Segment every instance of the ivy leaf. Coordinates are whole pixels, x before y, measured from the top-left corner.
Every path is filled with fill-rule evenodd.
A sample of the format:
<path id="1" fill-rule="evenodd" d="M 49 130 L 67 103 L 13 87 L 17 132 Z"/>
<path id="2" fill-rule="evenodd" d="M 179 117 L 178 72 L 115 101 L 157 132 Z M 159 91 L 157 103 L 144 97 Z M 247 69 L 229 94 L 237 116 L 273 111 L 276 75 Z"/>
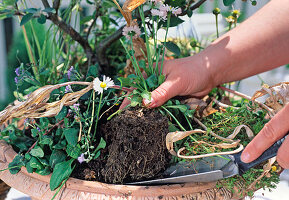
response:
<path id="1" fill-rule="evenodd" d="M 51 169 L 50 171 L 49 167 L 45 167 L 44 169 L 37 170 L 35 171 L 38 175 L 39 174 L 43 176 L 48 175 L 51 173 Z"/>
<path id="2" fill-rule="evenodd" d="M 68 144 L 66 150 L 67 154 L 71 157 L 76 159 L 80 156 L 81 152 L 81 149 L 79 144 L 75 145 L 77 146 L 72 146 Z"/>
<path id="3" fill-rule="evenodd" d="M 42 138 L 42 140 L 38 143 L 41 144 L 45 145 L 46 144 L 50 146 L 53 144 L 53 141 L 51 136 L 44 135 Z"/>
<path id="4" fill-rule="evenodd" d="M 29 162 L 29 164 L 32 168 L 39 169 L 37 170 L 43 169 L 43 165 L 41 163 L 36 157 L 32 157 Z"/>
<path id="5" fill-rule="evenodd" d="M 66 156 L 67 157 L 64 151 L 60 150 L 56 150 L 58 149 L 54 150 L 53 151 L 50 157 L 49 164 L 52 168 L 54 168 L 56 164 L 60 163 L 66 160 Z"/>
<path id="6" fill-rule="evenodd" d="M 25 24 L 32 19 L 34 14 L 33 13 L 30 13 L 26 14 L 26 15 L 22 17 L 22 19 L 20 23 L 20 27 L 21 26 Z"/>
<path id="7" fill-rule="evenodd" d="M 16 174 L 20 171 L 22 166 L 24 166 L 24 162 L 22 160 L 22 156 L 18 155 L 17 155 L 9 165 L 8 165 L 10 173 L 12 174 Z"/>
<path id="8" fill-rule="evenodd" d="M 45 24 L 46 22 L 46 18 L 42 13 L 39 18 L 38 17 L 37 22 L 41 24 Z"/>
<path id="9" fill-rule="evenodd" d="M 223 2 L 225 6 L 229 6 L 233 4 L 235 1 L 236 0 L 223 0 Z"/>
<path id="10" fill-rule="evenodd" d="M 56 164 L 56 165 L 53 171 L 50 181 L 50 188 L 52 191 L 56 189 L 61 183 L 63 181 L 67 178 L 69 177 L 73 170 L 71 166 L 74 159 L 70 159 L 69 161 L 64 161 L 60 163 Z"/>
<path id="11" fill-rule="evenodd" d="M 167 43 L 163 43 L 166 48 L 177 56 L 180 56 L 181 52 L 180 48 L 174 43 L 172 42 L 165 42 Z"/>
<path id="12" fill-rule="evenodd" d="M 44 152 L 41 147 L 37 146 L 33 148 L 30 152 L 31 155 L 33 156 L 42 158 L 44 156 Z"/>
<path id="13" fill-rule="evenodd" d="M 69 145 L 74 146 L 76 146 L 78 139 L 79 130 L 74 128 L 68 128 L 64 129 L 64 134 L 67 141 Z"/>

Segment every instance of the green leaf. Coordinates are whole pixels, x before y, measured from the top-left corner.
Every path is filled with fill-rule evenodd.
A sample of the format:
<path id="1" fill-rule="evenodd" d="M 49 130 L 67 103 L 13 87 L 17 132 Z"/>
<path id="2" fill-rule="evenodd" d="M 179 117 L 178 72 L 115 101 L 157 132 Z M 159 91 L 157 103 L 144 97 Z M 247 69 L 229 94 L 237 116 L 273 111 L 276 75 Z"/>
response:
<path id="1" fill-rule="evenodd" d="M 43 169 L 43 165 L 41 163 L 36 157 L 32 157 L 29 162 L 29 164 L 32 168 L 39 169 L 37 170 Z"/>
<path id="2" fill-rule="evenodd" d="M 158 84 L 161 85 L 165 80 L 165 75 L 161 74 L 163 75 L 158 76 Z"/>
<path id="3" fill-rule="evenodd" d="M 39 133 L 39 130 L 37 129 L 32 129 L 31 131 L 32 137 L 37 137 Z"/>
<path id="4" fill-rule="evenodd" d="M 76 146 L 77 142 L 78 142 L 78 138 L 79 130 L 74 128 L 66 128 L 65 130 L 64 128 L 64 133 L 66 140 L 68 143 L 69 144 L 72 146 Z"/>
<path id="5" fill-rule="evenodd" d="M 166 106 L 167 108 L 171 108 L 178 109 L 182 112 L 185 113 L 188 109 L 189 108 L 185 105 L 174 105 L 170 106 Z"/>
<path id="6" fill-rule="evenodd" d="M 2 3 L 3 1 L 4 5 L 13 6 L 16 2 L 16 0 L 3 0 Z"/>
<path id="7" fill-rule="evenodd" d="M 184 22 L 185 21 L 177 17 L 173 16 L 172 16 L 170 20 L 170 27 L 174 27 L 179 25 L 180 24 Z M 167 27 L 167 22 L 160 21 L 162 22 L 159 23 L 159 27 L 163 26 L 161 27 Z"/>
<path id="8" fill-rule="evenodd" d="M 131 79 L 129 77 L 125 78 L 123 77 L 119 77 L 118 79 L 120 82 L 121 83 L 121 87 L 126 87 L 131 86 Z"/>
<path id="9" fill-rule="evenodd" d="M 76 159 L 80 156 L 81 152 L 81 148 L 79 144 L 75 145 L 77 146 L 72 146 L 68 144 L 66 150 L 67 154 L 71 157 Z"/>
<path id="10" fill-rule="evenodd" d="M 158 79 L 156 75 L 154 74 L 152 75 L 146 79 L 146 82 L 149 87 L 149 88 L 154 89 L 157 87 L 158 87 Z"/>
<path id="11" fill-rule="evenodd" d="M 95 151 L 97 151 L 101 149 L 104 149 L 106 146 L 106 142 L 101 136 L 101 139 Z"/>
<path id="12" fill-rule="evenodd" d="M 53 151 L 50 157 L 49 164 L 52 168 L 54 168 L 56 164 L 57 164 L 66 160 L 66 156 L 67 157 L 65 152 L 61 150 L 53 150 Z"/>
<path id="13" fill-rule="evenodd" d="M 29 8 L 22 11 L 25 12 L 34 14 L 38 12 L 39 10 L 40 9 L 33 8 Z"/>
<path id="14" fill-rule="evenodd" d="M 141 105 L 142 99 L 143 98 L 137 95 L 135 95 L 129 100 L 131 101 L 130 105 L 133 107 L 138 106 L 136 105 Z"/>
<path id="15" fill-rule="evenodd" d="M 91 76 L 94 77 L 98 77 L 98 71 L 99 67 L 97 63 L 96 65 L 94 65 L 90 66 L 87 73 L 87 77 Z"/>
<path id="16" fill-rule="evenodd" d="M 141 97 L 144 99 L 151 100 L 151 93 L 145 90 L 141 93 Z"/>
<path id="17" fill-rule="evenodd" d="M 173 53 L 177 56 L 180 56 L 181 52 L 180 48 L 174 43 L 172 42 L 165 42 L 167 43 L 163 43 L 167 49 Z"/>
<path id="18" fill-rule="evenodd" d="M 39 174 L 43 176 L 48 175 L 51 173 L 51 169 L 50 171 L 49 167 L 45 167 L 44 169 L 37 170 L 35 171 L 38 175 Z"/>
<path id="19" fill-rule="evenodd" d="M 236 0 L 223 0 L 223 2 L 225 6 L 229 6 L 233 4 L 235 1 Z"/>
<path id="20" fill-rule="evenodd" d="M 33 173 L 34 171 L 34 167 L 33 169 L 30 165 L 30 162 L 27 162 L 26 166 L 25 166 L 28 173 Z"/>
<path id="21" fill-rule="evenodd" d="M 22 17 L 22 19 L 20 23 L 20 27 L 21 26 L 25 24 L 33 18 L 33 13 L 30 13 L 26 14 L 26 15 Z"/>
<path id="22" fill-rule="evenodd" d="M 64 106 L 61 110 L 57 116 L 55 116 L 56 119 L 60 121 L 61 120 L 65 118 L 67 114 L 67 110 L 68 111 L 66 106 Z"/>
<path id="23" fill-rule="evenodd" d="M 42 11 L 47 13 L 51 13 L 55 14 L 56 12 L 57 11 L 53 8 L 46 8 L 43 10 Z"/>
<path id="24" fill-rule="evenodd" d="M 44 156 L 44 152 L 41 147 L 37 146 L 33 148 L 30 152 L 31 155 L 36 157 L 40 157 L 40 158 Z"/>
<path id="25" fill-rule="evenodd" d="M 52 191 L 56 189 L 61 183 L 64 180 L 69 177 L 73 170 L 71 166 L 74 159 L 70 159 L 72 160 L 62 162 L 57 164 L 56 165 L 53 171 L 50 181 L 50 188 Z"/>
<path id="26" fill-rule="evenodd" d="M 45 144 L 49 145 L 49 146 L 53 144 L 53 141 L 51 136 L 44 135 L 39 143 L 40 144 L 46 145 Z"/>
<path id="27" fill-rule="evenodd" d="M 37 22 L 41 24 L 45 24 L 46 22 L 46 18 L 42 13 L 39 18 L 38 17 Z"/>
<path id="28" fill-rule="evenodd" d="M 8 168 L 10 168 L 9 170 L 11 174 L 16 174 L 21 170 L 21 166 L 24 166 L 24 162 L 22 160 L 22 156 L 18 155 L 13 159 L 13 160 L 10 164 L 9 162 Z"/>
<path id="29" fill-rule="evenodd" d="M 191 17 L 193 13 L 193 11 L 189 8 L 187 11 L 188 18 L 189 17 Z"/>

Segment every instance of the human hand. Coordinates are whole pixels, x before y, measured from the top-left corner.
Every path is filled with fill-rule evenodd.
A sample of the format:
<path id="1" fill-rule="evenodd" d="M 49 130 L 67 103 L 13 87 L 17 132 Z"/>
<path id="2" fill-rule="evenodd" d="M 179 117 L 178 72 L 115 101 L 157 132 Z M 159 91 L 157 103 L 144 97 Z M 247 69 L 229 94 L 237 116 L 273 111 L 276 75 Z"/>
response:
<path id="1" fill-rule="evenodd" d="M 271 146 L 277 141 L 287 134 L 289 130 L 289 103 L 284 108 L 275 115 L 264 127 L 259 133 L 247 146 L 243 152 L 241 156 L 241 160 L 246 163 L 251 162 L 259 157 L 265 150 Z M 282 144 L 278 151 L 277 156 L 277 161 L 282 168 L 289 169 L 289 137 L 287 137 Z"/>
<path id="2" fill-rule="evenodd" d="M 215 86 L 211 74 L 204 63 L 206 62 L 197 55 L 193 56 L 179 59 L 169 60 L 165 61 L 163 67 L 163 73 L 166 77 L 165 82 L 161 84 L 158 88 L 151 93 L 151 101 L 144 99 L 143 104 L 148 107 L 152 108 L 160 106 L 164 103 L 171 98 L 175 96 L 186 96 L 188 95 L 196 97 L 200 97 L 208 94 L 211 89 Z"/>

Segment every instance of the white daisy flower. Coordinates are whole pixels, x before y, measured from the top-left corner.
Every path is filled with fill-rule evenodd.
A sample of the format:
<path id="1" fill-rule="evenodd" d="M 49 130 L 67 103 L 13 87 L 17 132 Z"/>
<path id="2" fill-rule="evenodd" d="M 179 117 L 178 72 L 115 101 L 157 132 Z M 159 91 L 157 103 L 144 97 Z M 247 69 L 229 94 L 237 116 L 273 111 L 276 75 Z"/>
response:
<path id="1" fill-rule="evenodd" d="M 97 94 L 103 93 L 103 91 L 108 89 L 110 87 L 114 86 L 114 83 L 112 79 L 111 81 L 111 78 L 104 76 L 103 77 L 103 81 L 99 81 L 101 80 L 99 78 L 95 78 L 93 82 L 93 89 L 97 92 L 99 93 Z"/>

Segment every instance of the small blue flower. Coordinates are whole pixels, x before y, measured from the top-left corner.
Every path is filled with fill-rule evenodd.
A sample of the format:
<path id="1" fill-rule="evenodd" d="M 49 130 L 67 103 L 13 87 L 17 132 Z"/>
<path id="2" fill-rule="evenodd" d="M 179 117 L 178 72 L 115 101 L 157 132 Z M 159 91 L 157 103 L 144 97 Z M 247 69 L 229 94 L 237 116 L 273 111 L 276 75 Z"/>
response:
<path id="1" fill-rule="evenodd" d="M 68 71 L 67 70 L 67 75 L 68 79 L 71 79 L 71 75 L 73 74 L 74 67 L 72 65 Z"/>
<path id="2" fill-rule="evenodd" d="M 76 112 L 79 111 L 79 105 L 81 104 L 74 104 L 73 107 Z"/>
<path id="3" fill-rule="evenodd" d="M 69 85 L 67 85 L 65 89 L 65 93 L 68 93 L 73 92 L 71 86 Z"/>
<path id="4" fill-rule="evenodd" d="M 14 80 L 17 85 L 19 81 L 17 77 L 15 77 Z"/>
<path id="5" fill-rule="evenodd" d="M 15 69 L 15 72 L 17 76 L 20 76 L 20 67 L 19 67 Z"/>
<path id="6" fill-rule="evenodd" d="M 41 131 L 41 130 L 38 126 L 37 129 L 40 133 Z"/>
<path id="7" fill-rule="evenodd" d="M 84 154 L 83 152 L 78 158 L 78 160 L 80 164 L 85 161 Z"/>

